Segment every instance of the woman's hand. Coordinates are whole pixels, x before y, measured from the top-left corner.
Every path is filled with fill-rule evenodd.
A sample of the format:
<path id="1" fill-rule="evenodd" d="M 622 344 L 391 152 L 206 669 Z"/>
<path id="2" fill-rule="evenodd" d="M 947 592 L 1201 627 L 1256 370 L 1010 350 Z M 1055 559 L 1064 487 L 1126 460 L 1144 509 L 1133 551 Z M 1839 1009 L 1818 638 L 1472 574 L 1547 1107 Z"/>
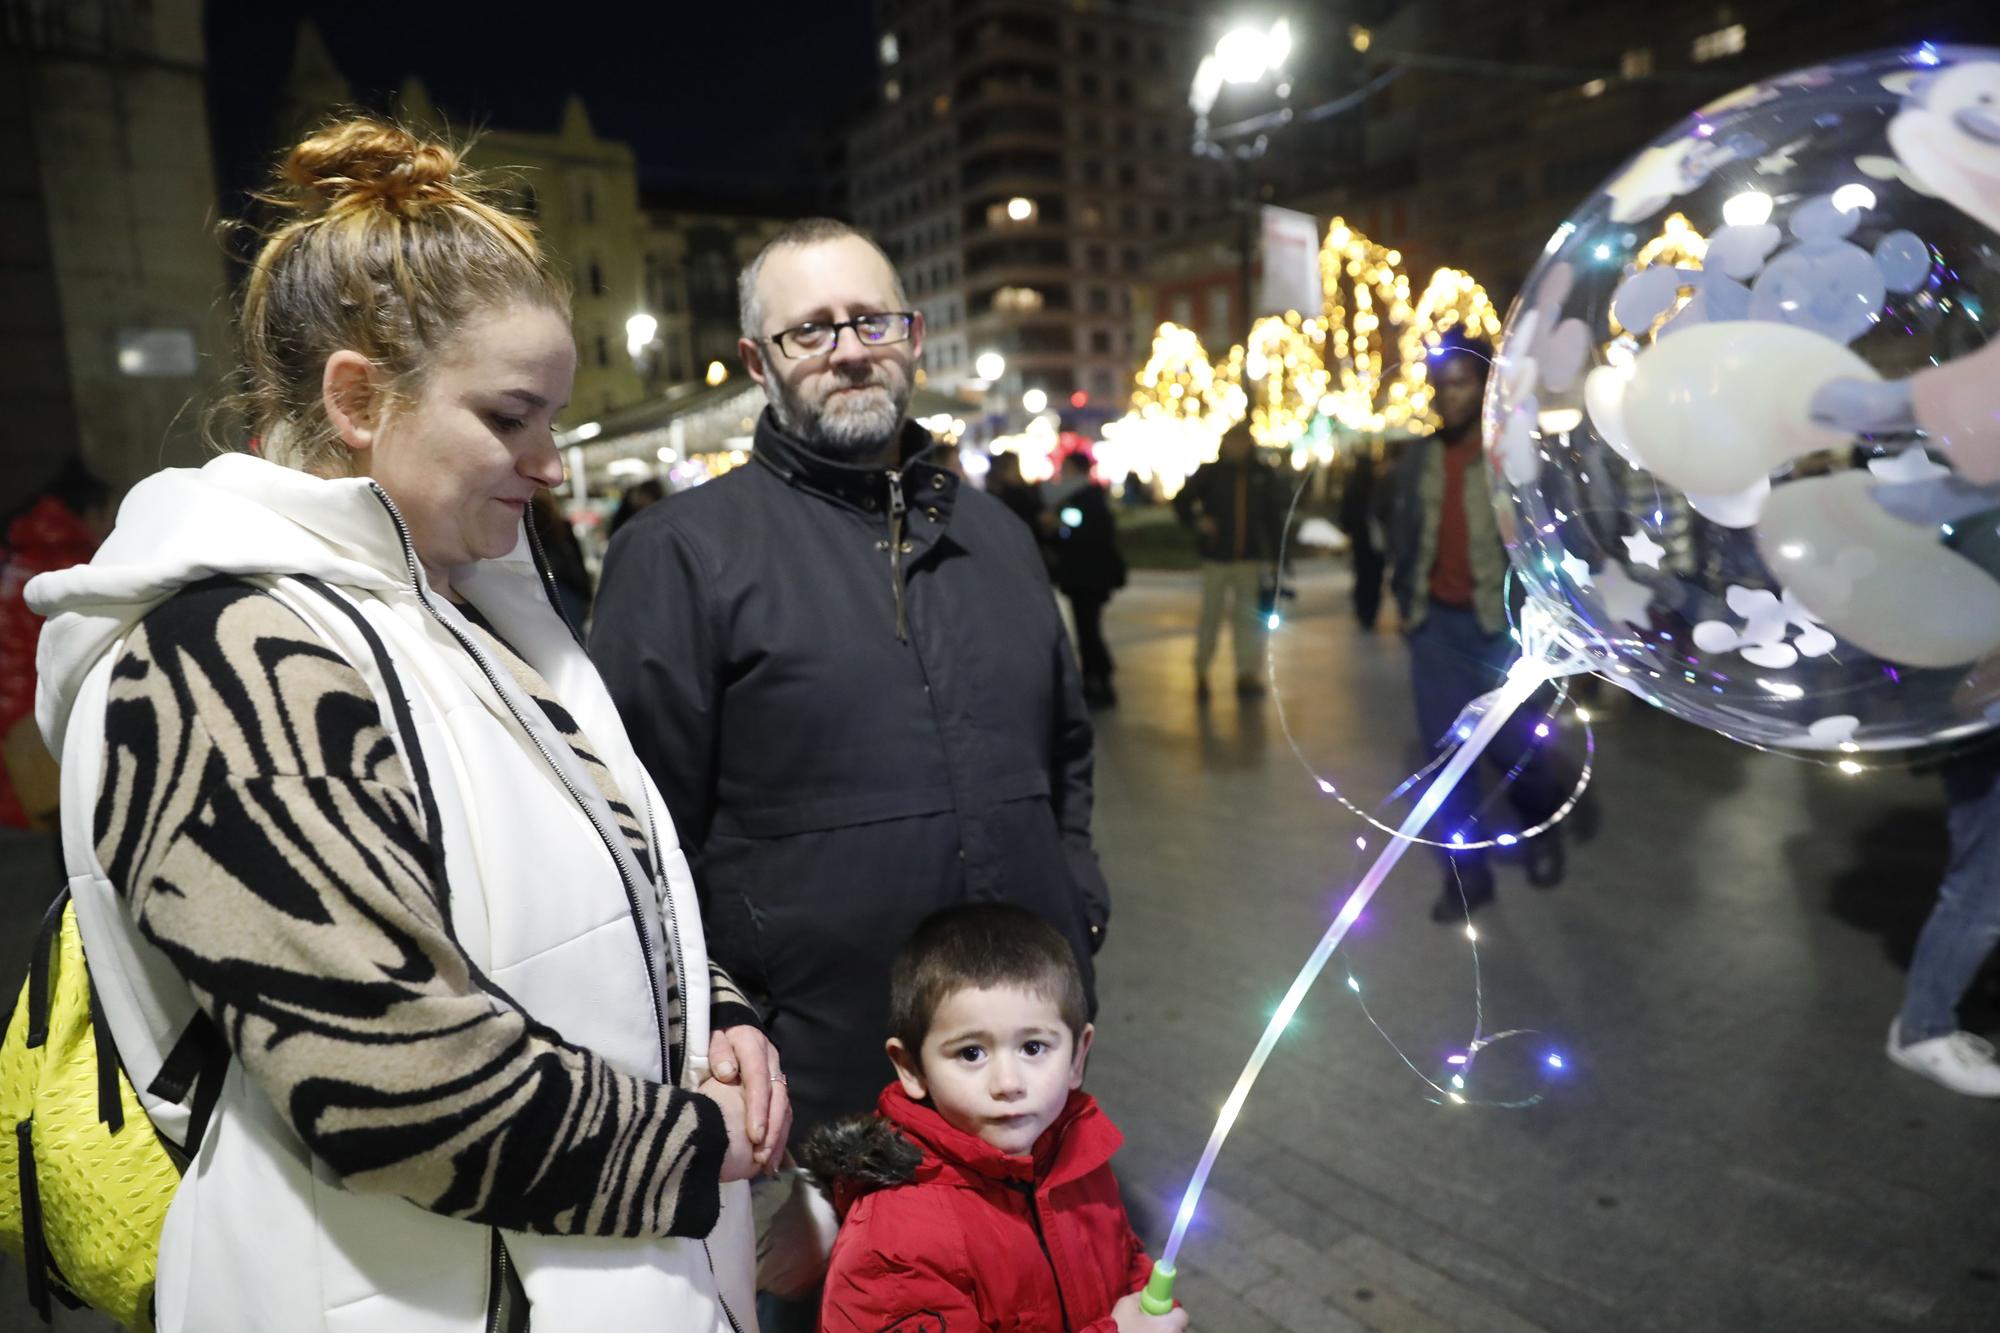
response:
<path id="1" fill-rule="evenodd" d="M 744 1100 L 738 1089 L 712 1078 L 702 1082 L 695 1091 L 718 1104 L 724 1120 L 727 1137 L 727 1148 L 720 1174 L 722 1183 L 750 1179 L 759 1174 L 761 1169 L 753 1155 L 753 1145 L 746 1132 Z"/>
<path id="2" fill-rule="evenodd" d="M 788 1087 L 775 1048 L 761 1031 L 748 1024 L 712 1032 L 709 1053 L 711 1082 L 738 1087 L 747 1121 L 746 1132 L 753 1147 L 755 1168 L 775 1176 L 784 1156 L 792 1121 Z"/>

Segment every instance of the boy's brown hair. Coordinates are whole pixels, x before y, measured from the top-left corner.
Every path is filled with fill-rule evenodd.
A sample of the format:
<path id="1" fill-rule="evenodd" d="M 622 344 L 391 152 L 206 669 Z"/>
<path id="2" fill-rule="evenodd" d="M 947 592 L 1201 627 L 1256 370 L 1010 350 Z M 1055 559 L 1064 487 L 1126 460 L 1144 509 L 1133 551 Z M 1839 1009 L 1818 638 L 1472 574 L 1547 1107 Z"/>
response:
<path id="1" fill-rule="evenodd" d="M 1082 979 L 1072 948 L 1060 933 L 1027 910 L 1004 903 L 966 904 L 942 910 L 923 921 L 899 953 L 891 973 L 890 1034 L 914 1055 L 920 1052 L 936 1012 L 948 996 L 961 990 L 1019 986 L 1054 1002 L 1073 1039 L 1078 1039 L 1089 1018 Z"/>

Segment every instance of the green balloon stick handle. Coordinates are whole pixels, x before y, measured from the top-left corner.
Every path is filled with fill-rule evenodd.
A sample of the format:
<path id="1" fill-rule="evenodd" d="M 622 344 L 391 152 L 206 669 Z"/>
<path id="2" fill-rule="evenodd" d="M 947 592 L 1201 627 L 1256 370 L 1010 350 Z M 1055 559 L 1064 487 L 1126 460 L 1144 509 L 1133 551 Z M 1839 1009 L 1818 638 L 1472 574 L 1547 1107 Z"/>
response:
<path id="1" fill-rule="evenodd" d="M 1164 1263 L 1156 1263 L 1142 1293 L 1141 1304 L 1145 1313 L 1156 1316 L 1170 1313 L 1174 1307 L 1173 1290 L 1176 1273 L 1173 1267 Z"/>

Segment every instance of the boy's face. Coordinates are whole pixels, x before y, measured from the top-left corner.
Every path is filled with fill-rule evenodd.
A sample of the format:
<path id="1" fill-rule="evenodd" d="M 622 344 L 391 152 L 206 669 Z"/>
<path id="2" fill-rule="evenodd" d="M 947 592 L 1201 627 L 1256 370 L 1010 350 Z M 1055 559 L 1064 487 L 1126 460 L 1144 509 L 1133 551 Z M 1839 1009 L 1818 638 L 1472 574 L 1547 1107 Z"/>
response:
<path id="1" fill-rule="evenodd" d="M 1055 1002 L 1023 987 L 1005 986 L 991 989 L 963 989 L 948 995 L 936 1010 L 921 1051 L 914 1054 L 893 1037 L 887 1047 L 904 1089 L 914 1100 L 928 1098 L 946 1122 L 1012 1156 L 1024 1156 L 1060 1113 L 1070 1092 L 1079 1087 L 1094 1030 L 1088 1024 L 1074 1041 Z"/>

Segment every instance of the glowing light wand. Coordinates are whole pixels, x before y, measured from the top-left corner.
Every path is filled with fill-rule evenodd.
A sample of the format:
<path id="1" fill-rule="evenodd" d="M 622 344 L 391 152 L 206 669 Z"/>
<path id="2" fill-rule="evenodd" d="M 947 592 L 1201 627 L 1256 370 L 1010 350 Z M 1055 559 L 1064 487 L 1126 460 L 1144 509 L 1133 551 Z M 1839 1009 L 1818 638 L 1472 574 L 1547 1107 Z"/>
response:
<path id="1" fill-rule="evenodd" d="M 1276 1042 L 1350 928 L 1403 854 L 1513 713 L 1546 681 L 1570 669 L 1530 650 L 1514 663 L 1501 687 L 1474 707 L 1484 706 L 1484 713 L 1347 899 L 1281 1001 L 1222 1108 L 1182 1199 L 1169 1240 L 1144 1289 L 1141 1306 L 1150 1314 L 1164 1314 L 1172 1310 L 1175 1261 L 1217 1155 Z"/>

